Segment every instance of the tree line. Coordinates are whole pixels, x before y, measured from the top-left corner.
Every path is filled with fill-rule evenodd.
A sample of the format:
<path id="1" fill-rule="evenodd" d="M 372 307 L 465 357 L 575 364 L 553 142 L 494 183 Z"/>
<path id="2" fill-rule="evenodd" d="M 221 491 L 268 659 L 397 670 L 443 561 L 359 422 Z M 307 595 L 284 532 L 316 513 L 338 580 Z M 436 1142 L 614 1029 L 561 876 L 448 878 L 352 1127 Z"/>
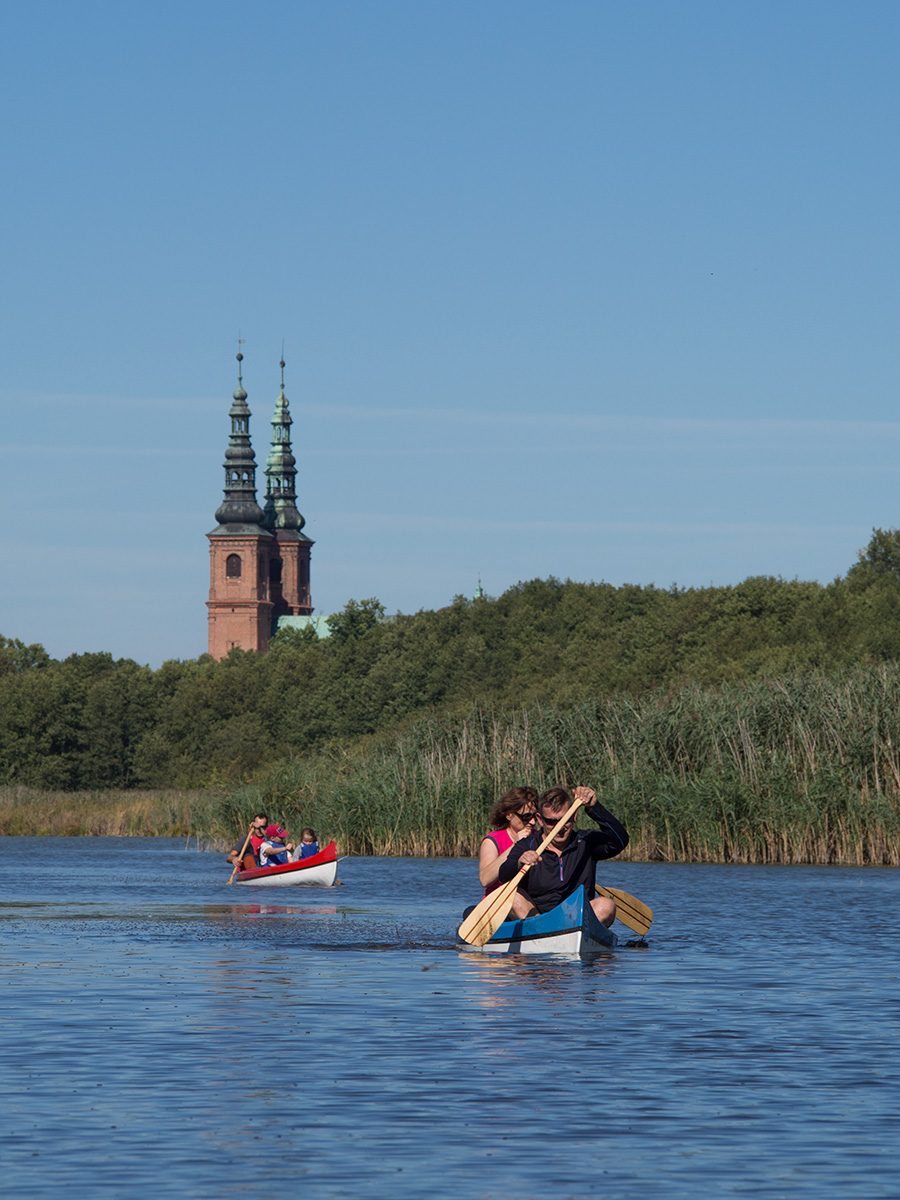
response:
<path id="1" fill-rule="evenodd" d="M 614 697 L 640 697 L 690 686 L 717 687 L 811 671 L 826 675 L 855 665 L 900 661 L 900 532 L 877 530 L 851 570 L 829 584 L 756 576 L 730 587 L 671 588 L 537 579 L 516 585 L 498 598 L 456 599 L 446 609 L 388 617 L 378 600 L 351 601 L 329 620 L 331 636 L 320 640 L 312 630 L 278 632 L 267 655 L 235 651 L 219 663 L 205 655 L 195 660 L 166 662 L 156 670 L 101 652 L 53 660 L 42 647 L 0 637 L 0 783 L 69 790 L 142 787 L 227 788 L 277 766 L 408 727 L 424 716 L 460 720 L 476 700 L 484 711 L 541 705 L 565 711 Z"/>

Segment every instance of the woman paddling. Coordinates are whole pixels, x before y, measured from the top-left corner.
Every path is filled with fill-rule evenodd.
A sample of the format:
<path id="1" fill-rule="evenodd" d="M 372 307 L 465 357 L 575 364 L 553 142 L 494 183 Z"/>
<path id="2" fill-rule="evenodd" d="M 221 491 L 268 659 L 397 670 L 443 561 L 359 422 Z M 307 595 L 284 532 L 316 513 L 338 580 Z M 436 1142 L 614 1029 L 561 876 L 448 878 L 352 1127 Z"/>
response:
<path id="1" fill-rule="evenodd" d="M 529 787 L 519 787 L 510 790 L 501 797 L 490 814 L 490 823 L 493 828 L 482 840 L 479 856 L 479 878 L 486 895 L 501 885 L 498 876 L 499 868 L 507 859 L 511 849 L 516 842 L 530 835 L 533 830 L 536 814 L 537 789 Z M 523 918 L 535 910 L 527 897 L 517 895 L 513 904 L 512 914 Z"/>

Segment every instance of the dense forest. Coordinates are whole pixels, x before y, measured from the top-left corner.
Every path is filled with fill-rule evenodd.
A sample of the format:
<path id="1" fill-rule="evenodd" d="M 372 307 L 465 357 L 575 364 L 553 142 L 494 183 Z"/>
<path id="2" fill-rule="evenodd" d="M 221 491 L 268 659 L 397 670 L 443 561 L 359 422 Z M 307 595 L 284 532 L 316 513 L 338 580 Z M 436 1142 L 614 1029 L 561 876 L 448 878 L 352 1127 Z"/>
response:
<path id="1" fill-rule="evenodd" d="M 890 804 L 879 816 L 880 841 L 865 858 L 884 862 L 900 786 L 894 750 L 900 743 L 900 533 L 877 530 L 851 570 L 828 585 L 767 577 L 752 577 L 737 586 L 681 589 L 536 580 L 519 584 L 496 599 L 456 600 L 444 610 L 388 617 L 377 600 L 352 601 L 329 621 L 332 636 L 321 640 L 310 630 L 277 634 L 267 655 L 234 651 L 224 660 L 169 661 L 156 670 L 98 652 L 55 661 L 39 646 L 0 637 L 0 784 L 63 791 L 182 788 L 217 792 L 223 823 L 248 800 L 243 784 L 287 814 L 297 789 L 316 794 L 350 843 L 383 850 L 391 839 L 349 824 L 352 792 L 369 811 L 376 793 L 389 807 L 411 787 L 423 796 L 454 793 L 453 809 L 474 805 L 474 816 L 428 832 L 424 842 L 449 853 L 468 852 L 496 790 L 521 781 L 550 782 L 573 772 L 622 792 L 621 805 L 651 808 L 661 793 L 683 806 L 703 792 L 717 796 L 704 838 L 731 837 L 753 822 L 748 810 L 765 793 L 800 809 L 825 788 Z M 645 830 L 646 854 L 667 857 L 684 832 L 664 823 Z M 834 859 L 835 822 L 811 832 L 824 860 Z M 414 850 L 426 815 L 412 821 L 403 845 Z M 444 767 L 469 753 L 468 763 L 446 777 Z"/>
<path id="2" fill-rule="evenodd" d="M 157 671 L 104 653 L 80 654 L 56 662 L 40 647 L 0 637 L 0 783 L 71 789 L 114 787 L 207 787 L 235 783 L 285 758 L 298 758 L 330 744 L 395 729 L 420 714 L 461 715 L 473 704 L 510 708 L 537 702 L 565 708 L 618 695 L 638 696 L 691 684 L 710 686 L 810 670 L 829 672 L 857 664 L 900 660 L 900 533 L 877 531 L 847 576 L 827 585 L 765 577 L 749 578 L 737 586 L 682 589 L 534 580 L 512 588 L 497 599 L 456 600 L 445 610 L 387 617 L 377 600 L 352 601 L 330 620 L 331 637 L 319 640 L 312 631 L 278 633 L 266 655 L 235 651 L 220 663 L 209 658 L 165 662 Z"/>

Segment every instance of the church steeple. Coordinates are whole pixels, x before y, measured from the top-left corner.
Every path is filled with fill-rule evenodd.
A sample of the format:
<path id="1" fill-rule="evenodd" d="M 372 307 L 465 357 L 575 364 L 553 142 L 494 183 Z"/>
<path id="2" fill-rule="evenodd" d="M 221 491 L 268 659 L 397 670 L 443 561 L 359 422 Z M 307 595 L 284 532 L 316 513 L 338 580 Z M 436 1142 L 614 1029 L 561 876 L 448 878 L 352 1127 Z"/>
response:
<path id="1" fill-rule="evenodd" d="M 238 364 L 238 385 L 233 394 L 233 402 L 229 412 L 231 423 L 231 432 L 224 462 L 225 477 L 224 500 L 215 514 L 219 527 L 212 534 L 231 534 L 252 533 L 265 535 L 261 527 L 264 515 L 256 500 L 256 461 L 249 436 L 249 423 L 251 412 L 247 404 L 247 395 L 242 385 L 241 364 L 244 356 L 239 352 L 236 357 Z"/>
<path id="2" fill-rule="evenodd" d="M 306 523 L 296 507 L 296 461 L 292 453 L 290 430 L 292 423 L 288 402 L 284 390 L 284 358 L 280 360 L 281 376 L 281 387 L 271 422 L 273 429 L 271 447 L 265 466 L 266 483 L 264 525 L 271 531 L 287 530 L 300 531 Z"/>
<path id="3" fill-rule="evenodd" d="M 270 581 L 279 561 L 275 538 L 262 524 L 264 515 L 256 500 L 256 462 L 250 441 L 249 422 L 251 415 L 241 377 L 241 352 L 236 355 L 238 363 L 238 383 L 230 410 L 231 432 L 225 455 L 225 479 L 224 500 L 216 512 L 217 527 L 208 534 L 210 550 L 210 589 L 207 603 L 209 628 L 209 654 L 219 660 L 235 649 L 265 652 L 271 635 L 274 608 Z"/>
<path id="4" fill-rule="evenodd" d="M 266 535 L 274 538 L 274 554 L 271 561 L 270 592 L 276 626 L 281 617 L 311 616 L 313 609 L 310 593 L 310 555 L 313 542 L 302 530 L 306 521 L 296 508 L 296 462 L 291 449 L 291 419 L 288 402 L 284 390 L 284 358 L 281 362 L 281 386 L 271 423 L 273 428 L 271 447 L 266 463 L 266 491 L 263 524 Z"/>

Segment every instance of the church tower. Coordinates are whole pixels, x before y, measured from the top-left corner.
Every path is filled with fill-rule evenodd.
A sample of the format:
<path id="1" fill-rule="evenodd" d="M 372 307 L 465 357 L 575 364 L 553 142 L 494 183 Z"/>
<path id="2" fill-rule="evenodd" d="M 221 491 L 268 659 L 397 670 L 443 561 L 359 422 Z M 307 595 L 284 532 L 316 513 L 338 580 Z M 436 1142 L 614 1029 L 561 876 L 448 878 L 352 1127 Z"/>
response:
<path id="1" fill-rule="evenodd" d="M 266 487 L 263 525 L 275 539 L 275 553 L 271 559 L 270 593 L 275 621 L 281 616 L 310 616 L 313 611 L 310 596 L 310 554 L 313 541 L 301 531 L 306 521 L 296 508 L 296 461 L 291 450 L 291 419 L 288 402 L 284 390 L 284 358 L 280 361 L 281 386 L 271 423 L 273 428 L 271 446 L 265 467 Z"/>
<path id="2" fill-rule="evenodd" d="M 264 525 L 265 517 L 256 500 L 256 462 L 249 435 L 250 411 L 242 384 L 241 367 L 243 356 L 238 352 L 238 383 L 230 410 L 231 432 L 224 463 L 225 477 L 224 500 L 215 515 L 218 524 L 208 535 L 210 546 L 210 590 L 207 604 L 209 627 L 208 653 L 220 660 L 233 648 L 263 652 L 267 649 L 272 627 L 274 607 L 270 590 L 270 579 L 279 574 L 277 537 Z M 308 553 L 307 547 L 307 590 L 308 594 Z"/>

